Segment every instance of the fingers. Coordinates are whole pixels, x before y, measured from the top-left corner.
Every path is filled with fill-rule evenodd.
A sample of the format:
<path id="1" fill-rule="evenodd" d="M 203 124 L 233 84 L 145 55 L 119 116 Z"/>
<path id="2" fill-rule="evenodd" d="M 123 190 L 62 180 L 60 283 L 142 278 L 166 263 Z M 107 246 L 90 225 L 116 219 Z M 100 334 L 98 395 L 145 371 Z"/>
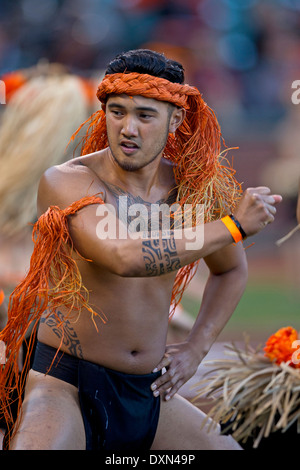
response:
<path id="1" fill-rule="evenodd" d="M 270 215 L 272 220 L 274 217 L 277 211 L 276 207 L 272 203 L 272 202 L 269 203 L 265 201 L 264 200 L 265 204 L 265 211 L 267 216 Z M 273 199 L 274 201 L 274 198 Z"/>
<path id="2" fill-rule="evenodd" d="M 177 376 L 176 376 L 174 368 L 170 368 L 172 361 L 172 357 L 166 352 L 162 359 L 153 371 L 156 372 L 165 368 L 166 370 L 151 386 L 151 390 L 153 391 L 153 395 L 156 397 L 160 395 L 164 395 L 164 391 L 165 392 L 174 386 L 177 380 Z M 170 393 L 163 396 L 167 400 L 171 398 Z"/>
<path id="3" fill-rule="evenodd" d="M 195 351 L 188 342 L 184 342 L 173 345 L 168 345 L 162 359 L 153 371 L 154 372 L 161 370 L 165 368 L 161 376 L 154 381 L 151 386 L 154 396 L 162 396 L 166 401 L 173 397 L 184 383 L 194 375 L 199 365 L 199 358 Z"/>
<path id="4" fill-rule="evenodd" d="M 275 204 L 280 202 L 281 198 L 281 196 L 269 195 L 258 195 L 257 197 L 259 198 L 264 205 L 265 215 L 266 217 L 264 221 L 263 220 L 263 225 L 266 225 L 274 221 L 277 210 L 275 206 Z"/>
<path id="5" fill-rule="evenodd" d="M 273 197 L 275 200 L 275 204 L 277 204 L 281 202 L 282 202 L 282 196 L 280 195 L 273 195 Z"/>
<path id="6" fill-rule="evenodd" d="M 261 225 L 264 226 L 269 223 L 273 222 L 275 214 L 276 214 L 275 198 L 267 193 L 270 192 L 269 188 L 264 188 L 260 191 L 255 191 L 261 188 L 256 188 L 253 190 L 247 192 L 251 194 L 251 201 L 253 206 L 257 208 L 257 216 L 261 218 Z"/>
<path id="7" fill-rule="evenodd" d="M 162 375 L 151 385 L 151 389 L 155 397 L 159 396 L 159 395 L 163 397 L 166 401 L 172 398 L 179 389 L 184 383 L 184 379 L 181 376 L 180 372 L 175 373 L 175 369 L 170 368 Z"/>
<path id="8" fill-rule="evenodd" d="M 277 202 L 280 202 L 276 199 L 282 196 L 264 194 L 257 192 L 250 192 L 253 201 L 263 201 L 265 205 L 266 204 L 270 205 L 271 206 L 275 206 L 273 205 Z"/>
<path id="9" fill-rule="evenodd" d="M 268 203 L 273 204 L 277 204 L 281 202 L 282 200 L 282 196 L 280 195 L 275 194 L 271 195 L 271 189 L 267 187 L 261 186 L 262 187 L 251 188 L 247 188 L 246 192 L 250 194 L 255 197 L 263 196 L 263 200 L 264 200 Z"/>
<path id="10" fill-rule="evenodd" d="M 167 352 L 158 365 L 153 371 L 154 372 L 161 370 L 165 367 L 165 372 L 163 372 L 161 376 L 155 380 L 151 386 L 152 391 L 154 396 L 162 396 L 166 400 L 171 399 L 187 379 L 185 372 L 182 368 L 179 362 L 173 357 L 169 354 Z"/>
<path id="11" fill-rule="evenodd" d="M 271 194 L 270 188 L 263 186 L 255 188 L 247 188 L 244 193 L 243 197 L 234 214 L 241 225 L 245 233 L 249 236 L 253 235 L 261 230 L 268 224 L 274 221 L 277 209 L 276 205 L 282 201 L 282 196 L 275 194 Z"/>
<path id="12" fill-rule="evenodd" d="M 163 358 L 152 372 L 157 372 L 163 369 L 163 368 L 167 368 L 171 363 L 171 357 L 170 355 L 166 353 Z"/>
<path id="13" fill-rule="evenodd" d="M 174 376 L 174 369 L 172 369 L 167 372 L 163 373 L 151 386 L 151 390 L 153 391 L 153 395 L 156 397 L 163 394 L 163 392 L 167 391 L 173 385 L 175 377 Z M 166 353 L 163 358 L 156 367 L 153 371 L 154 373 L 163 369 L 169 369 L 172 360 L 170 356 Z M 164 398 L 168 400 L 172 397 L 167 394 Z"/>
<path id="14" fill-rule="evenodd" d="M 271 193 L 271 191 L 269 187 L 261 186 L 253 188 L 252 187 L 248 188 L 247 187 L 247 191 L 253 194 L 255 194 L 255 193 L 263 195 L 264 194 L 266 195 Z"/>

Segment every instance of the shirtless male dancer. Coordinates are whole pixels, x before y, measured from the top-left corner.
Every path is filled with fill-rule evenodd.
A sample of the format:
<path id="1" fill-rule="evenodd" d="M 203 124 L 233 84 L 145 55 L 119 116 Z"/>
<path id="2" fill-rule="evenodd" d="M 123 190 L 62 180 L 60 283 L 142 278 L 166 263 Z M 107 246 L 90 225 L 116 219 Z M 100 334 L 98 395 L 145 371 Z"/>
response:
<path id="1" fill-rule="evenodd" d="M 123 237 L 98 237 L 97 226 L 101 217 L 95 213 L 100 204 L 92 204 L 85 207 L 69 218 L 69 230 L 75 246 L 82 258 L 74 254 L 85 286 L 89 290 L 89 303 L 106 315 L 106 324 L 83 309 L 76 319 L 66 318 L 63 306 L 53 316 L 43 312 L 38 331 L 38 342 L 34 364 L 28 374 L 20 424 L 10 444 L 10 449 L 99 449 L 135 451 L 150 449 L 196 450 L 201 449 L 241 449 L 232 437 L 220 435 L 219 429 L 208 432 L 201 425 L 205 416 L 199 409 L 177 394 L 180 387 L 191 378 L 237 306 L 247 281 L 247 263 L 242 243 L 234 243 L 235 233 L 220 219 L 204 224 L 204 243 L 187 250 L 188 237 L 172 238 L 172 252 L 169 244 L 162 239 Z M 176 196 L 173 166 L 163 155 L 169 134 L 175 134 L 186 117 L 186 109 L 172 103 L 140 94 L 109 91 L 104 103 L 108 144 L 103 150 L 93 152 L 47 170 L 41 180 L 38 195 L 38 210 L 40 215 L 53 205 L 63 209 L 83 197 L 100 193 L 104 202 L 118 209 L 119 196 L 127 196 L 130 203 L 141 203 L 148 207 L 152 204 L 175 202 Z M 200 259 L 204 259 L 210 271 L 198 316 L 190 333 L 184 342 L 166 346 L 171 294 L 176 274 L 179 269 Z M 182 83 L 182 66 L 153 51 L 136 50 L 121 54 L 107 68 L 107 75 L 136 73 L 159 77 L 166 82 Z M 276 204 L 282 200 L 280 196 L 272 195 L 268 187 L 246 189 L 234 210 L 237 226 L 250 237 L 274 220 Z M 45 376 L 60 345 L 59 359 Z M 149 252 L 156 264 L 156 270 L 149 270 Z M 64 340 L 62 344 L 58 321 L 63 321 Z"/>

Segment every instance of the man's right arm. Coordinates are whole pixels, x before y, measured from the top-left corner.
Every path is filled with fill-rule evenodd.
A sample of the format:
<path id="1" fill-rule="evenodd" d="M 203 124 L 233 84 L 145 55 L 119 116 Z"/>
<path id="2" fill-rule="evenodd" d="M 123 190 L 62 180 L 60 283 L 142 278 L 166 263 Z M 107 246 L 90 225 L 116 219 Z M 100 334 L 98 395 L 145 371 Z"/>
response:
<path id="1" fill-rule="evenodd" d="M 104 240 L 97 237 L 97 223 L 96 208 L 91 206 L 83 210 L 70 221 L 71 234 L 75 244 L 80 253 L 91 259 L 97 264 L 101 265 L 118 275 L 126 277 L 136 277 L 157 276 L 176 271 L 183 266 L 191 263 L 233 243 L 232 235 L 221 220 L 216 221 L 193 228 L 183 230 L 179 233 L 175 230 L 164 237 L 161 232 L 159 238 L 152 238 L 148 236 L 143 238 L 133 239 L 129 234 L 124 240 L 118 237 L 120 221 L 112 215 L 110 220 L 112 224 L 116 224 L 116 236 L 109 237 Z M 282 199 L 278 196 L 270 196 L 267 189 L 263 187 L 263 194 L 258 191 L 246 191 L 240 203 L 235 212 L 236 217 L 240 222 L 247 235 L 251 236 L 263 229 L 266 223 L 274 221 L 275 205 Z M 192 238 L 201 242 L 194 247 L 190 249 Z"/>
<path id="2" fill-rule="evenodd" d="M 168 238 L 161 236 L 157 239 L 148 238 L 133 241 L 129 238 L 122 243 L 117 244 L 116 251 L 118 255 L 120 275 L 127 277 L 146 276 L 156 276 L 175 271 L 183 266 L 205 257 L 233 243 L 232 235 L 221 220 L 212 222 L 189 229 L 183 230 L 177 234 L 175 229 Z M 234 213 L 247 235 L 251 236 L 259 232 L 269 223 L 273 222 L 276 211 L 275 205 L 281 201 L 281 196 L 275 195 L 270 195 L 270 190 L 264 187 L 247 189 Z M 190 240 L 194 238 L 200 242 L 194 244 L 195 246 L 191 248 Z"/>
<path id="3" fill-rule="evenodd" d="M 138 277 L 157 276 L 177 270 L 181 267 L 191 263 L 233 243 L 232 235 L 221 220 L 216 221 L 190 229 L 181 230 L 179 234 L 175 229 L 164 238 L 160 232 L 159 238 L 144 237 L 135 239 L 130 234 L 123 238 L 119 238 L 119 226 L 121 222 L 114 214 L 110 214 L 110 223 L 115 225 L 115 230 L 111 230 L 112 236 L 100 237 L 97 227 L 100 219 L 97 213 L 98 205 L 92 205 L 84 208 L 69 219 L 69 226 L 74 245 L 80 254 L 113 273 L 125 277 Z M 92 195 L 102 190 L 100 186 L 91 181 L 91 175 L 88 173 L 64 175 L 53 171 L 48 177 L 42 177 L 39 194 L 39 203 L 45 212 L 51 200 L 62 208 L 88 194 Z M 253 235 L 261 230 L 267 222 L 272 222 L 276 211 L 275 206 L 281 200 L 281 196 L 271 196 L 269 188 L 256 188 L 246 190 L 235 212 L 237 218 L 248 236 Z M 203 241 L 198 246 L 188 249 L 192 238 Z"/>

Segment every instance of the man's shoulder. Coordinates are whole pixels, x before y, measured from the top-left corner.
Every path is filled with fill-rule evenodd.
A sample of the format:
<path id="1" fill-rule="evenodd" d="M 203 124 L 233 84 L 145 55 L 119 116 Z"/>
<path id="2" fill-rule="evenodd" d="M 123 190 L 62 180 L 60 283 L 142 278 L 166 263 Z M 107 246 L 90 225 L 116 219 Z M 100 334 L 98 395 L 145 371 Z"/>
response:
<path id="1" fill-rule="evenodd" d="M 104 189 L 100 179 L 88 165 L 85 165 L 85 157 L 79 157 L 49 168 L 45 171 L 40 180 L 37 199 L 38 211 L 40 214 L 46 211 L 50 205 L 56 205 L 63 209 L 72 203 L 87 195 L 92 195 L 102 193 L 104 199 Z"/>
<path id="2" fill-rule="evenodd" d="M 58 195 L 70 190 L 75 184 L 79 184 L 80 188 L 88 180 L 90 183 L 91 178 L 96 179 L 95 175 L 89 167 L 83 164 L 81 158 L 76 158 L 76 159 L 65 162 L 61 164 L 50 167 L 44 172 L 40 180 L 39 189 L 47 194 L 51 194 L 53 196 Z"/>
<path id="3" fill-rule="evenodd" d="M 50 183 L 54 179 L 61 177 L 66 178 L 74 178 L 82 176 L 83 172 L 84 173 L 92 175 L 93 171 L 90 167 L 90 162 L 92 154 L 89 155 L 76 157 L 66 161 L 58 165 L 55 165 L 49 168 L 44 172 L 43 177 Z"/>

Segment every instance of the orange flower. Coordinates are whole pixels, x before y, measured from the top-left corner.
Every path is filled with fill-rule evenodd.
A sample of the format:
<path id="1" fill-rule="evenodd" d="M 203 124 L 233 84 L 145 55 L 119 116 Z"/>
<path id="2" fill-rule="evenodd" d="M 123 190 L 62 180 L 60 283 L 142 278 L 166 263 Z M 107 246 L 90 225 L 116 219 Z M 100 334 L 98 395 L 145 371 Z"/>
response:
<path id="1" fill-rule="evenodd" d="M 298 339 L 298 334 L 296 330 L 289 326 L 280 329 L 274 334 L 269 337 L 264 348 L 265 354 L 267 357 L 279 365 L 283 362 L 289 362 L 291 367 L 300 368 L 300 364 L 296 364 L 292 362 L 292 356 L 296 349 L 291 346 L 293 342 Z"/>

